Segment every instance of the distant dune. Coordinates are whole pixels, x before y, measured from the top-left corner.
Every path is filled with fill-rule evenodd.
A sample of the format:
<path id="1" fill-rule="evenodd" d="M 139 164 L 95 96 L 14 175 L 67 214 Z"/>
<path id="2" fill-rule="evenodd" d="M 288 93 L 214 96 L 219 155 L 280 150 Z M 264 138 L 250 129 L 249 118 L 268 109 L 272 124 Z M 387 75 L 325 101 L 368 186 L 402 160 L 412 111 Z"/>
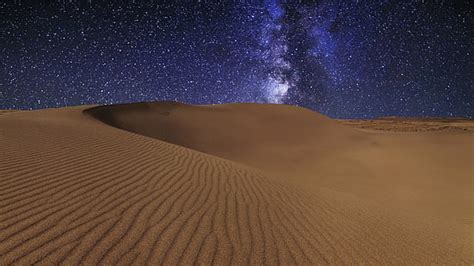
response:
<path id="1" fill-rule="evenodd" d="M 365 128 L 360 123 L 336 121 L 303 108 L 283 105 L 238 104 L 195 106 L 169 102 L 157 102 L 94 107 L 88 106 L 0 114 L 0 264 L 101 264 L 106 265 L 151 264 L 292 264 L 474 264 L 474 195 L 473 156 L 474 134 L 472 130 L 434 130 L 411 132 Z M 473 126 L 467 121 L 463 128 Z"/>
<path id="2" fill-rule="evenodd" d="M 389 117 L 384 117 L 379 119 L 369 120 L 339 120 L 344 124 L 360 128 L 380 130 L 397 131 L 436 131 L 440 130 L 461 131 L 469 131 L 474 132 L 474 120 L 470 119 L 456 118 L 411 118 Z"/>
<path id="3" fill-rule="evenodd" d="M 19 112 L 16 110 L 1 110 L 0 108 L 0 115 L 5 114 L 13 113 L 14 112 Z"/>

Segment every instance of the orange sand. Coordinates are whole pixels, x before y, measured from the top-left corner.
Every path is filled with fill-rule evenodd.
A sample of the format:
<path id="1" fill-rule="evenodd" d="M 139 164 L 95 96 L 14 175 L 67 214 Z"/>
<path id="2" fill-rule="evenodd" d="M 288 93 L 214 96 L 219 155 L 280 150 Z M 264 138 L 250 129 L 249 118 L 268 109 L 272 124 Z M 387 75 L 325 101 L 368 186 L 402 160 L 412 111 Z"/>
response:
<path id="1" fill-rule="evenodd" d="M 474 198 L 473 154 L 474 134 L 469 120 L 454 130 L 430 130 L 399 132 L 405 125 L 393 123 L 388 127 L 382 122 L 346 122 L 347 126 L 306 109 L 282 105 L 239 104 L 199 106 L 163 102 L 97 107 L 87 106 L 26 112 L 1 112 L 0 120 L 0 264 L 94 264 L 115 265 L 168 263 L 173 264 L 346 264 L 358 263 L 387 264 L 427 263 L 474 264 Z"/>

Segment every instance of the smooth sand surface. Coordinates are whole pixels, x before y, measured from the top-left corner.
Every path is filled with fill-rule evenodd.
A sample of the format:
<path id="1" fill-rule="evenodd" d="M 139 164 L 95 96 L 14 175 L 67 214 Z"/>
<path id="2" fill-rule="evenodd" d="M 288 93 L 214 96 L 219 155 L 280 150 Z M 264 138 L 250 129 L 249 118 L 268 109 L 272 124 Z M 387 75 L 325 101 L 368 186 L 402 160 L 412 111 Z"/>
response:
<path id="1" fill-rule="evenodd" d="M 82 264 L 86 265 L 171 264 L 344 264 L 360 263 L 381 264 L 470 264 L 474 263 L 474 194 L 473 157 L 474 133 L 469 130 L 430 130 L 403 132 L 388 130 L 358 129 L 362 125 L 346 125 L 303 108 L 281 105 L 238 104 L 199 106 L 162 102 L 96 107 L 89 106 L 21 112 L 7 112 L 0 117 L 0 264 Z"/>

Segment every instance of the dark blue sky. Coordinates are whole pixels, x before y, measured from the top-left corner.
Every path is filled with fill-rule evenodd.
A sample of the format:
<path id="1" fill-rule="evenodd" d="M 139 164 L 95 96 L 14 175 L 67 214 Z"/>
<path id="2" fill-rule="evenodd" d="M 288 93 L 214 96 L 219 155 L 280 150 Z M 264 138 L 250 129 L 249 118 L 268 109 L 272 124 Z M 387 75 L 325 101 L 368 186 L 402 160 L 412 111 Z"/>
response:
<path id="1" fill-rule="evenodd" d="M 473 95 L 473 11 L 468 2 L 452 1 L 170 1 L 17 1 L 0 2 L 0 108 L 32 109 L 95 103 L 114 103 L 161 100 L 173 100 L 191 103 L 258 102 L 284 103 L 302 105 L 332 117 L 343 118 L 360 118 L 392 115 L 405 116 L 447 116 L 470 117 L 474 116 Z"/>

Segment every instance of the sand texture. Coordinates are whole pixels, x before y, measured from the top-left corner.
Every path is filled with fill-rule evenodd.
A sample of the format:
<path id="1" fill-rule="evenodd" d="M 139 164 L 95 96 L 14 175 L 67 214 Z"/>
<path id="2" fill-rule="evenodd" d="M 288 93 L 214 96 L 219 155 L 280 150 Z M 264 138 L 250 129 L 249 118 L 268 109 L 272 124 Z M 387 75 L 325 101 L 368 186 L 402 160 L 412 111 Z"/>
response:
<path id="1" fill-rule="evenodd" d="M 380 130 L 336 121 L 306 109 L 283 105 L 236 104 L 205 106 L 195 106 L 166 102 L 93 107 L 88 106 L 21 112 L 3 112 L 0 116 L 0 265 L 61 264 L 67 265 L 192 264 L 208 265 L 339 264 L 474 264 L 474 195 L 473 156 L 474 134 L 472 130 L 409 130 Z M 460 127 L 470 127 L 472 121 L 464 121 Z"/>

